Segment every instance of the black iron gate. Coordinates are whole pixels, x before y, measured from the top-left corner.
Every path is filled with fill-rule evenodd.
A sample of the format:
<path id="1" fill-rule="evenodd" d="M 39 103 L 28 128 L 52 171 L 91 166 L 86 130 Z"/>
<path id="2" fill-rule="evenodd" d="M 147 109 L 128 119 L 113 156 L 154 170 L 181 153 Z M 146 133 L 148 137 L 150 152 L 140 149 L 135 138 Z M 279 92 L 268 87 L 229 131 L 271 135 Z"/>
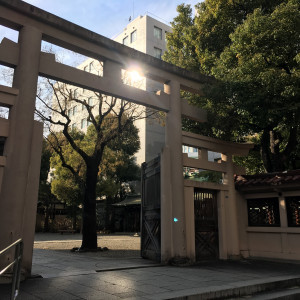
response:
<path id="1" fill-rule="evenodd" d="M 218 232 L 218 224 L 217 201 L 217 195 L 215 191 L 206 190 L 198 189 L 194 189 L 194 202 L 195 224 L 195 243 L 196 259 L 197 261 L 201 260 L 206 259 L 218 258 L 219 251 Z"/>
<path id="2" fill-rule="evenodd" d="M 142 218 L 141 231 L 141 257 L 151 259 L 160 262 L 161 258 L 161 219 L 160 182 L 160 157 L 158 157 L 147 163 L 142 163 L 142 197 L 141 214 Z"/>

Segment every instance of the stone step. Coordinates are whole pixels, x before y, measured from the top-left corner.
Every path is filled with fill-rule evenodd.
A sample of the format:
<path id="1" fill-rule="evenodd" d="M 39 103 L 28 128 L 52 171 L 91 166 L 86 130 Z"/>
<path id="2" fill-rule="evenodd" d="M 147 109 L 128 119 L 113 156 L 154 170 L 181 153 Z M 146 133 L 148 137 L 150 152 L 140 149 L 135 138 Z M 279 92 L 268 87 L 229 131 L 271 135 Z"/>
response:
<path id="1" fill-rule="evenodd" d="M 263 283 L 247 284 L 245 282 L 239 287 L 228 288 L 222 289 L 222 287 L 217 287 L 207 292 L 199 294 L 190 295 L 182 297 L 175 297 L 170 299 L 183 300 L 199 300 L 220 299 L 235 300 L 240 299 L 263 300 L 276 299 L 285 300 L 285 299 L 289 300 L 300 299 L 300 278 L 297 277 L 279 280 L 267 281 Z"/>
<path id="2" fill-rule="evenodd" d="M 283 290 L 272 291 L 266 292 L 251 296 L 246 296 L 241 298 L 241 299 L 260 300 L 299 300 L 300 298 L 300 287 L 298 286 L 289 288 Z"/>

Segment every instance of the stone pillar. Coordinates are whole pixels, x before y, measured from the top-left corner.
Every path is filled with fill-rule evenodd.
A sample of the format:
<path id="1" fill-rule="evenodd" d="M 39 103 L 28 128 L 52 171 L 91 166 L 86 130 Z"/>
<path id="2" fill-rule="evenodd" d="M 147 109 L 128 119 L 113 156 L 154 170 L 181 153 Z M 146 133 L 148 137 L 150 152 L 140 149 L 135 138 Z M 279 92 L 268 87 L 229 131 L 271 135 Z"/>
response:
<path id="1" fill-rule="evenodd" d="M 286 205 L 285 198 L 282 194 L 281 191 L 278 196 L 279 204 L 280 219 L 281 223 L 281 227 L 286 228 L 288 227 L 287 213 L 286 209 Z"/>
<path id="2" fill-rule="evenodd" d="M 167 263 L 172 256 L 173 251 L 172 248 L 172 221 L 171 223 L 172 217 L 172 200 L 171 202 L 172 197 L 171 172 L 170 151 L 169 147 L 164 147 L 161 153 L 161 263 Z"/>
<path id="3" fill-rule="evenodd" d="M 172 202 L 172 219 L 167 221 L 172 222 L 172 257 L 177 258 L 182 257 L 186 258 L 186 251 L 185 212 L 183 184 L 183 172 L 182 143 L 182 131 L 181 110 L 180 87 L 179 81 L 172 81 L 164 85 L 164 92 L 170 95 L 170 110 L 167 114 L 165 131 L 166 135 L 166 145 L 170 150 L 170 169 L 171 179 L 170 183 L 171 185 L 171 199 L 168 200 Z"/>
<path id="4" fill-rule="evenodd" d="M 184 187 L 185 212 L 186 222 L 186 232 L 187 254 L 188 259 L 189 257 L 190 262 L 194 263 L 196 261 L 195 240 L 195 222 L 194 201 L 194 187 Z"/>
<path id="5" fill-rule="evenodd" d="M 35 222 L 31 222 L 30 229 L 27 224 L 29 216 L 34 221 L 36 217 L 36 208 L 38 189 L 39 170 L 36 170 L 39 166 L 41 146 L 33 143 L 33 141 L 42 140 L 34 137 L 34 130 L 38 135 L 42 131 L 34 129 L 34 114 L 38 75 L 42 34 L 34 28 L 28 27 L 23 27 L 19 33 L 19 59 L 17 68 L 15 69 L 13 87 L 19 89 L 19 94 L 13 107 L 11 108 L 9 118 L 10 125 L 8 138 L 5 145 L 4 154 L 7 158 L 4 175 L 1 193 L 0 210 L 0 249 L 2 249 L 10 244 L 20 238 L 24 238 L 24 254 L 22 268 L 26 275 L 30 274 L 31 270 L 32 253 Z M 5 257 L 6 263 L 11 260 L 11 257 Z M 33 211 L 26 212 L 29 206 Z"/>
<path id="6" fill-rule="evenodd" d="M 281 232 L 281 252 L 283 252 L 285 254 L 290 252 L 288 239 L 288 235 L 286 231 L 288 227 L 287 213 L 286 209 L 286 205 L 285 198 L 282 194 L 283 193 L 279 193 L 278 197 L 279 203 L 280 221 L 280 227 L 285 229 L 285 232 Z"/>
<path id="7" fill-rule="evenodd" d="M 109 60 L 107 60 L 104 62 L 103 69 L 103 76 L 104 78 L 108 78 L 109 80 L 108 84 L 115 85 L 117 82 L 117 84 L 121 84 L 122 82 L 122 66 L 119 64 Z"/>
<path id="8" fill-rule="evenodd" d="M 235 259 L 240 257 L 239 235 L 238 226 L 237 213 L 236 194 L 234 182 L 234 171 L 232 159 L 232 154 L 222 154 L 222 161 L 226 162 L 226 174 L 224 180 L 224 184 L 228 184 L 228 194 L 225 193 L 225 200 L 224 205 L 225 203 L 226 225 L 226 230 L 228 257 L 230 259 Z"/>
<path id="9" fill-rule="evenodd" d="M 217 200 L 218 204 L 218 223 L 219 243 L 219 259 L 224 259 L 225 261 L 228 257 L 227 241 L 228 239 L 227 229 L 226 222 L 226 212 L 225 207 L 226 209 L 226 203 L 228 200 L 228 191 L 226 191 L 222 190 L 218 192 Z"/>

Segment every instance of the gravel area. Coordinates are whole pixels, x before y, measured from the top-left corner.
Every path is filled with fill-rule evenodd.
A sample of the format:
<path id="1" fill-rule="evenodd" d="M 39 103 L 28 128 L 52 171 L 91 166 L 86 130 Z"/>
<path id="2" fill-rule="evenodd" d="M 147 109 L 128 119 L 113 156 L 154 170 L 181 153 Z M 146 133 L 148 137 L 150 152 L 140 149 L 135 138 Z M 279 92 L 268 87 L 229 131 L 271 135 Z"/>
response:
<path id="1" fill-rule="evenodd" d="M 107 247 L 109 251 L 104 251 L 85 253 L 85 255 L 89 255 L 105 257 L 140 257 L 140 236 L 134 236 L 134 232 L 129 234 L 100 235 L 98 235 L 98 247 L 102 248 Z M 34 249 L 52 250 L 63 251 L 65 252 L 70 250 L 75 247 L 80 247 L 81 243 L 81 234 L 69 234 L 47 233 L 37 233 L 35 236 Z"/>

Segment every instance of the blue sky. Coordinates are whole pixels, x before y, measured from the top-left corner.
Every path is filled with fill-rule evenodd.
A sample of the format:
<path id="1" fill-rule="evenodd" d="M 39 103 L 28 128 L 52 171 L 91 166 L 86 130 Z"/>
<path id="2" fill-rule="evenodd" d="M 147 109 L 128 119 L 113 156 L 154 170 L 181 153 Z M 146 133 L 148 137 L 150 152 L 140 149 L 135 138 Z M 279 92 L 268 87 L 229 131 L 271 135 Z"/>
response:
<path id="1" fill-rule="evenodd" d="M 192 8 L 202 0 L 24 0 L 26 2 L 90 30 L 109 38 L 112 38 L 122 32 L 129 22 L 129 17 L 134 18 L 147 14 L 167 24 L 173 20 L 177 15 L 176 7 L 181 3 L 190 4 Z M 60 56 L 64 63 L 76 66 L 86 58 L 78 56 L 75 57 L 73 53 L 60 49 L 55 46 L 55 52 L 57 56 Z M 4 36 L 16 42 L 18 36 L 16 32 L 0 25 L 0 42 Z M 7 79 L 3 79 L 3 72 L 0 72 L 0 84 L 4 84 Z M 43 50 L 47 48 L 47 43 L 43 43 Z M 0 65 L 0 70 L 6 68 Z"/>
<path id="2" fill-rule="evenodd" d="M 172 21 L 177 14 L 176 9 L 177 5 L 182 3 L 189 4 L 193 7 L 201 0 L 25 0 L 29 3 L 40 8 L 81 26 L 105 36 L 111 38 L 118 34 L 125 28 L 128 23 L 129 17 L 133 17 L 133 11 L 134 13 L 134 17 L 148 13 L 151 16 L 165 22 L 166 23 Z"/>

